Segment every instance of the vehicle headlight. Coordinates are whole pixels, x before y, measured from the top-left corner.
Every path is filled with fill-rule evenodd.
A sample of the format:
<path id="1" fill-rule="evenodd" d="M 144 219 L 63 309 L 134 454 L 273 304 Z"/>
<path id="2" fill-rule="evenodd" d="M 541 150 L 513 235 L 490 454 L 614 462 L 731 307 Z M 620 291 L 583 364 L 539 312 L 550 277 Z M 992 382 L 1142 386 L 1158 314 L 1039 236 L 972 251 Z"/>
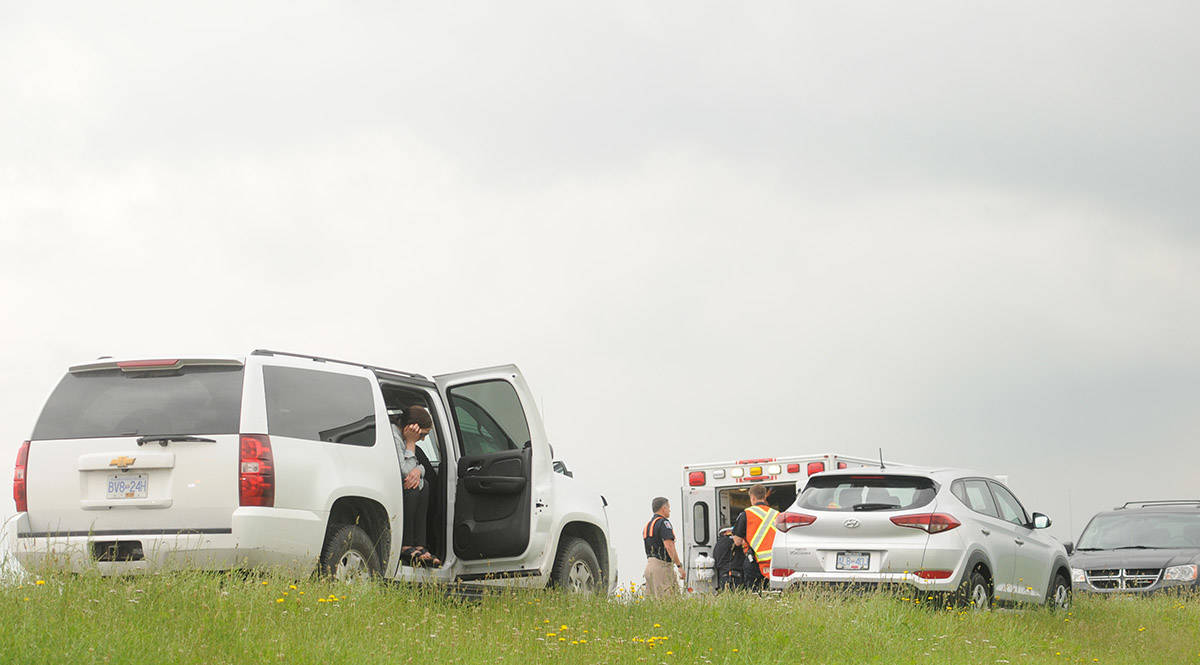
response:
<path id="1" fill-rule="evenodd" d="M 1175 566 L 1166 568 L 1164 575 L 1164 581 L 1193 581 L 1197 579 L 1197 572 L 1198 566 L 1195 564 Z"/>
<path id="2" fill-rule="evenodd" d="M 1086 582 L 1086 575 L 1084 569 L 1075 568 L 1071 568 L 1072 576 L 1072 581 L 1075 582 L 1082 583 Z"/>

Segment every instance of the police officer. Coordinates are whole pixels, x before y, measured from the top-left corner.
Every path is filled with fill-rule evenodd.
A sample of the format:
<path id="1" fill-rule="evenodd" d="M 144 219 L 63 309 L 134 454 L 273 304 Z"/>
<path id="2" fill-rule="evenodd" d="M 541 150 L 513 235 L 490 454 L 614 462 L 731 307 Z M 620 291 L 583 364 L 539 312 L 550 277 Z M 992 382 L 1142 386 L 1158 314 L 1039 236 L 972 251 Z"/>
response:
<path id="1" fill-rule="evenodd" d="M 750 589 L 765 589 L 770 572 L 772 547 L 776 532 L 774 522 L 778 512 L 767 503 L 768 489 L 762 485 L 754 485 L 748 490 L 752 505 L 737 516 L 733 529 L 733 542 L 746 552 L 748 560 L 752 557 L 756 565 L 746 564 L 745 569 L 746 573 L 745 586 Z"/>
<path id="2" fill-rule="evenodd" d="M 736 589 L 742 587 L 743 571 L 745 556 L 741 547 L 734 546 L 732 535 L 732 527 L 724 527 L 719 532 L 715 544 L 713 553 L 716 582 L 716 588 L 718 592 Z"/>
<path id="3" fill-rule="evenodd" d="M 644 546 L 647 558 L 647 563 L 644 574 L 646 594 L 652 598 L 678 593 L 679 588 L 673 577 L 673 568 L 678 568 L 678 579 L 685 579 L 686 575 L 675 548 L 675 535 L 668 519 L 670 515 L 670 505 L 668 499 L 661 497 L 655 497 L 651 504 L 653 516 L 643 529 Z"/>

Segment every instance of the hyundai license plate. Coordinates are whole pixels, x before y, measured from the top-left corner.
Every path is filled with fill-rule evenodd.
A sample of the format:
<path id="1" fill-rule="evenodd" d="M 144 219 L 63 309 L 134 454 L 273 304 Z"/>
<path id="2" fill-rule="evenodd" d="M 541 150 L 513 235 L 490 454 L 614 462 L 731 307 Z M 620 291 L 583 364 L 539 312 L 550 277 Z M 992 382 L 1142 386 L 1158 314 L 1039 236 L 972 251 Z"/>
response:
<path id="1" fill-rule="evenodd" d="M 836 570 L 867 570 L 870 566 L 870 552 L 839 552 L 836 556 Z"/>
<path id="2" fill-rule="evenodd" d="M 146 498 L 148 494 L 148 474 L 124 474 L 110 475 L 107 480 L 106 497 L 110 499 L 133 499 Z"/>

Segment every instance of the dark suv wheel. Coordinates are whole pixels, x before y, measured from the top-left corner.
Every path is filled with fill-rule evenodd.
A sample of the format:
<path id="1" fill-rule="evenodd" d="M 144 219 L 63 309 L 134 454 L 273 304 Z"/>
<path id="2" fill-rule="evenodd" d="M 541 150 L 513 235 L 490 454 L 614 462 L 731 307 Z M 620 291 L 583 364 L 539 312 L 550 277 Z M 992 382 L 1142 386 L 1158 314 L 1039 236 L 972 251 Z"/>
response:
<path id="1" fill-rule="evenodd" d="M 1070 610 L 1072 601 L 1072 585 L 1070 580 L 1064 572 L 1057 572 L 1047 594 L 1047 606 L 1052 611 L 1066 611 Z"/>
<path id="2" fill-rule="evenodd" d="M 992 604 L 991 583 L 980 568 L 976 568 L 964 581 L 956 594 L 956 605 L 978 611 L 990 611 Z"/>

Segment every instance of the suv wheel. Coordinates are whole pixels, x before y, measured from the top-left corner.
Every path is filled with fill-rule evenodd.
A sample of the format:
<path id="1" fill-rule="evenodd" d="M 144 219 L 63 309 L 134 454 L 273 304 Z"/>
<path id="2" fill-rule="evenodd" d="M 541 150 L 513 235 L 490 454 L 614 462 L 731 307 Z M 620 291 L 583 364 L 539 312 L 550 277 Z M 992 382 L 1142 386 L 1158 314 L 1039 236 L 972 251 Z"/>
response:
<path id="1" fill-rule="evenodd" d="M 1059 572 L 1056 575 L 1048 593 L 1047 600 L 1047 605 L 1051 611 L 1061 610 L 1066 611 L 1070 609 L 1072 601 L 1072 588 L 1071 583 L 1065 574 Z"/>
<path id="2" fill-rule="evenodd" d="M 989 611 L 991 607 L 991 594 L 988 580 L 980 570 L 976 569 L 970 575 L 960 588 L 958 592 L 958 605 L 978 611 Z"/>
<path id="3" fill-rule="evenodd" d="M 326 542 L 321 557 L 321 574 L 341 582 L 353 582 L 369 580 L 381 574 L 378 555 L 367 534 L 363 529 L 355 525 L 342 525 L 334 530 Z"/>
<path id="4" fill-rule="evenodd" d="M 563 537 L 551 576 L 551 585 L 572 593 L 587 594 L 597 592 L 603 588 L 603 579 L 598 560 L 590 544 L 581 538 L 573 537 Z"/>

